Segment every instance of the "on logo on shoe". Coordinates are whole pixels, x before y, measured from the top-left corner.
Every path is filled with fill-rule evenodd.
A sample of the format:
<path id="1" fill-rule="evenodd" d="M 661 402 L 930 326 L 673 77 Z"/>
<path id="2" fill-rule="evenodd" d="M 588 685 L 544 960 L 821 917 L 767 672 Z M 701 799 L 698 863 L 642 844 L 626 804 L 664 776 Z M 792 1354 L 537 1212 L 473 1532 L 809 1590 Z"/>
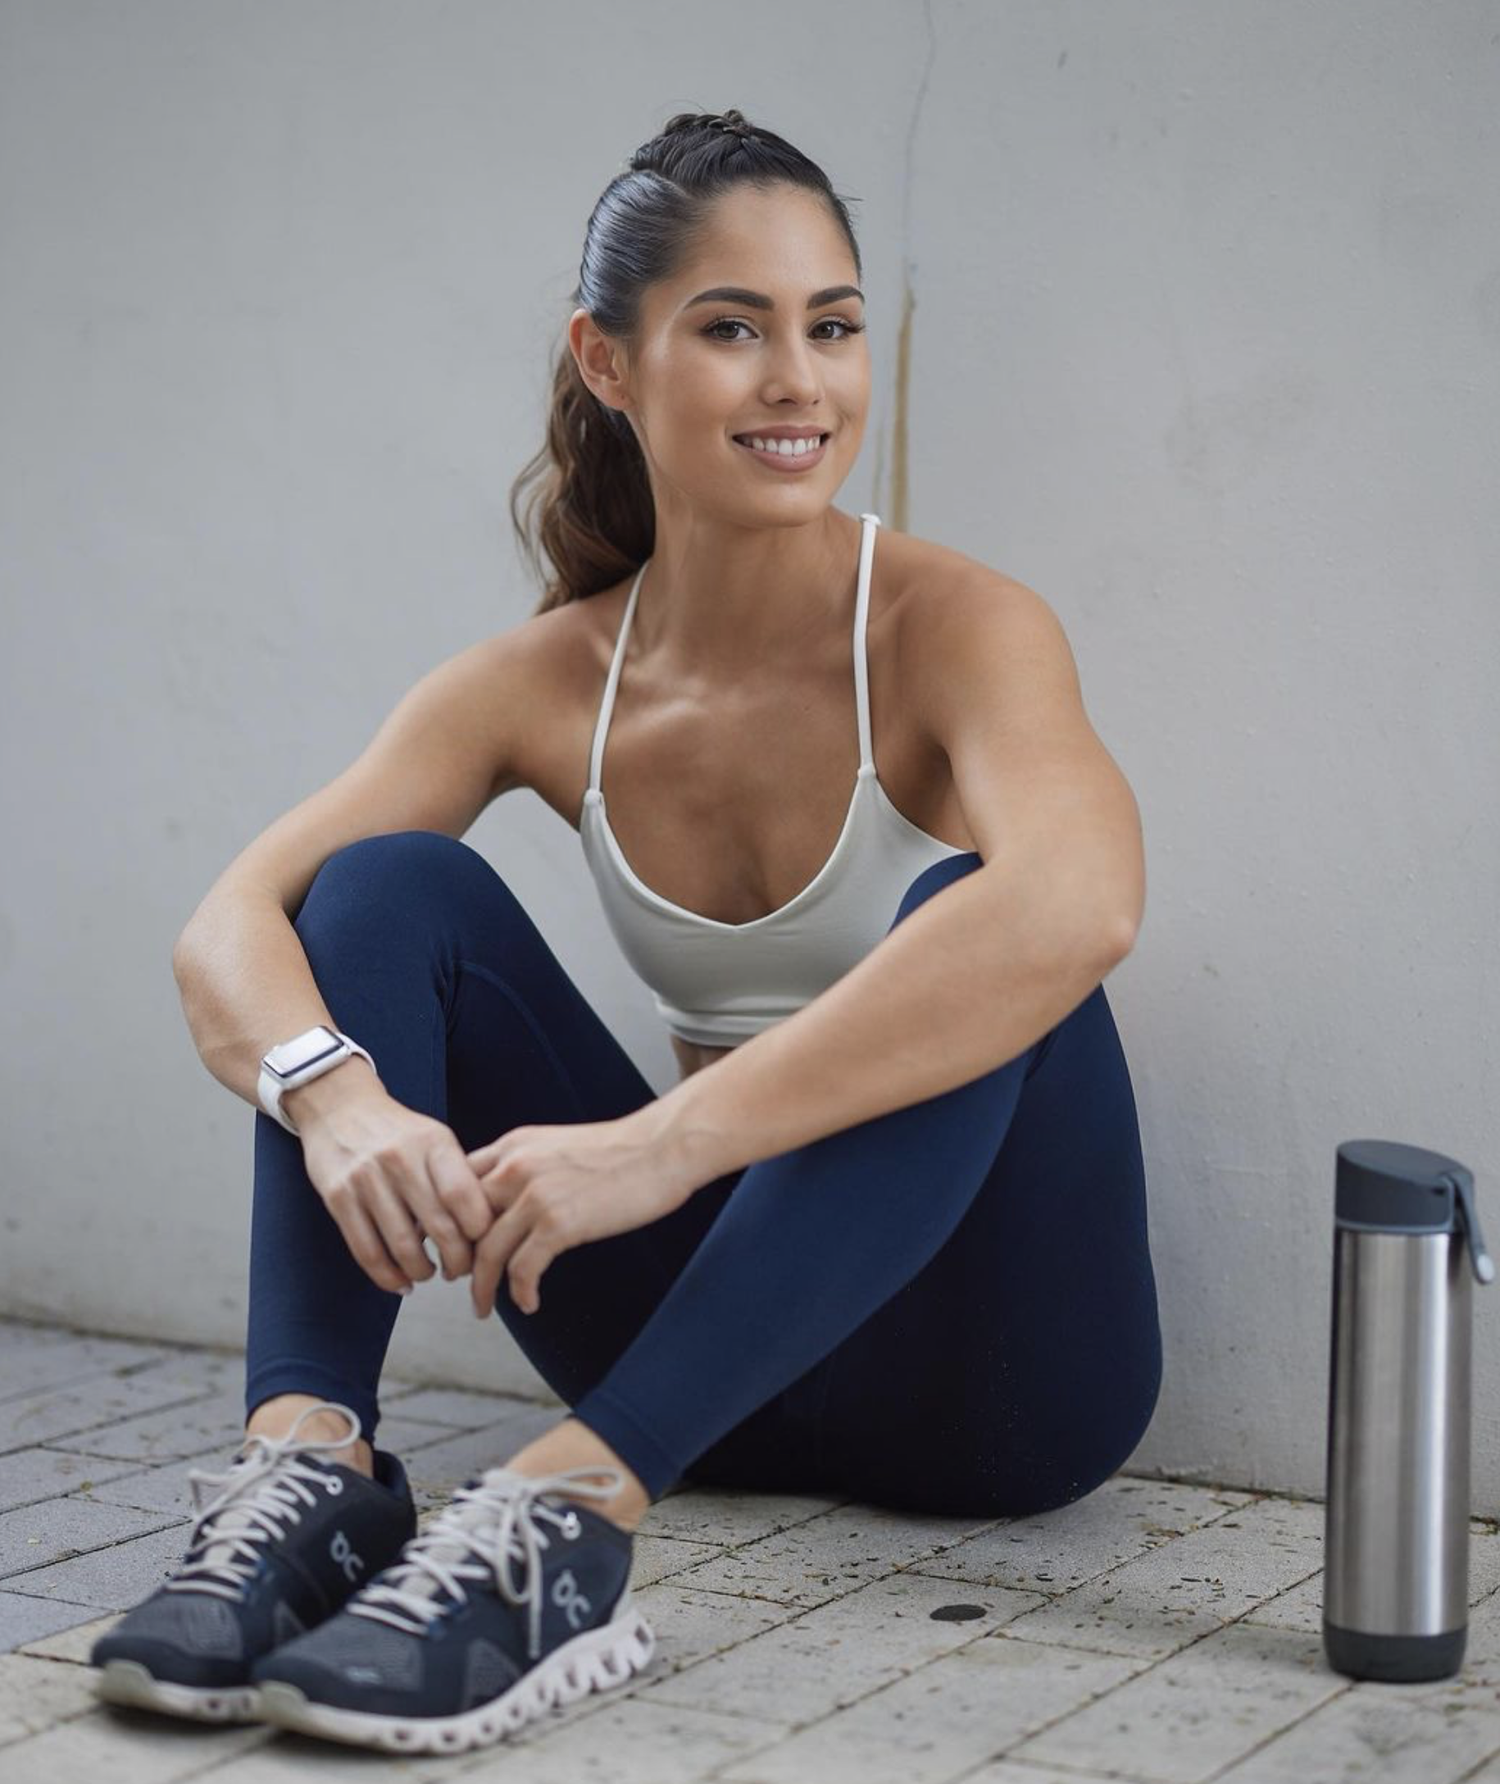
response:
<path id="1" fill-rule="evenodd" d="M 345 1575 L 350 1581 L 354 1581 L 364 1568 L 363 1560 L 353 1550 L 346 1533 L 340 1530 L 334 1534 L 330 1547 L 330 1554 L 335 1563 L 341 1567 Z"/>
<path id="2" fill-rule="evenodd" d="M 576 1579 L 570 1568 L 557 1575 L 552 1588 L 552 1600 L 566 1615 L 572 1628 L 578 1629 L 590 1612 L 590 1604 L 587 1598 L 579 1592 Z"/>

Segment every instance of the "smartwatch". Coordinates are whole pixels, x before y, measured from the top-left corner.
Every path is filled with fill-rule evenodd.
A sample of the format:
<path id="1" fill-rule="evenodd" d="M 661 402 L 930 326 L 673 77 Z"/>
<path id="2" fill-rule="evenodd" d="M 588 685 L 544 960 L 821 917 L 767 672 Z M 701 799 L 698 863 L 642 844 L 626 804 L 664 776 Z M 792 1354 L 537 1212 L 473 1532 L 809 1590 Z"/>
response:
<path id="1" fill-rule="evenodd" d="M 354 1055 L 364 1058 L 375 1071 L 375 1062 L 367 1051 L 342 1032 L 320 1024 L 289 1040 L 272 1047 L 262 1059 L 257 1090 L 260 1107 L 293 1135 L 299 1131 L 281 1106 L 281 1097 L 286 1092 L 324 1074 Z"/>

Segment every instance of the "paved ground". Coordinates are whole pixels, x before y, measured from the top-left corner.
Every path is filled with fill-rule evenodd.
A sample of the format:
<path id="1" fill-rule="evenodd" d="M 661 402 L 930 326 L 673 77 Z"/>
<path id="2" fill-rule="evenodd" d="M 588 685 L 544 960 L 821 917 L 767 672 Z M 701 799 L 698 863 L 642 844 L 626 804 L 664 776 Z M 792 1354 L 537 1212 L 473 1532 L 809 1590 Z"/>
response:
<path id="1" fill-rule="evenodd" d="M 653 1506 L 637 1537 L 633 1590 L 659 1641 L 651 1666 L 628 1687 L 584 1700 L 499 1747 L 448 1759 L 389 1758 L 257 1727 L 204 1727 L 97 1703 L 85 1657 L 94 1637 L 174 1570 L 187 1541 L 189 1466 L 222 1469 L 241 1437 L 239 1355 L 102 1338 L 0 1320 L 0 1784 L 156 1784 L 209 1777 L 217 1784 L 380 1777 L 506 1779 L 521 1784 L 844 1784 L 1091 1784 L 1106 1778 L 1158 1784 L 1341 1784 L 1345 1780 L 1500 1784 L 1500 1536 L 1489 1521 L 1472 1525 L 1470 1641 L 1459 1679 L 1419 1686 L 1356 1684 L 1329 1669 L 1321 1645 L 1322 1504 L 1121 1473 L 1078 1504 L 1035 1518 L 983 1521 L 897 1515 L 856 1502 L 680 1488 Z M 466 1475 L 499 1461 L 557 1420 L 557 1405 L 388 1381 L 380 1439 L 406 1459 L 425 1522 Z"/>

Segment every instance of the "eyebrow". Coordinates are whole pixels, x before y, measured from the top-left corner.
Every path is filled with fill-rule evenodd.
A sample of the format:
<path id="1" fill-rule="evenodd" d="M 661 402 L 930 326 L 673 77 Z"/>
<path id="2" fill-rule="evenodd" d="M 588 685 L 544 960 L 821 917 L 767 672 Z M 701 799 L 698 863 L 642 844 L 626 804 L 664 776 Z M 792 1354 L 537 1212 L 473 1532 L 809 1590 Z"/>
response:
<path id="1" fill-rule="evenodd" d="M 767 295 L 741 288 L 725 286 L 712 288 L 699 294 L 683 305 L 684 309 L 708 302 L 728 302 L 769 311 L 776 307 L 773 299 Z M 846 284 L 830 287 L 815 293 L 808 299 L 806 307 L 810 310 L 828 305 L 849 297 L 856 297 L 864 302 L 864 294 L 855 286 Z"/>

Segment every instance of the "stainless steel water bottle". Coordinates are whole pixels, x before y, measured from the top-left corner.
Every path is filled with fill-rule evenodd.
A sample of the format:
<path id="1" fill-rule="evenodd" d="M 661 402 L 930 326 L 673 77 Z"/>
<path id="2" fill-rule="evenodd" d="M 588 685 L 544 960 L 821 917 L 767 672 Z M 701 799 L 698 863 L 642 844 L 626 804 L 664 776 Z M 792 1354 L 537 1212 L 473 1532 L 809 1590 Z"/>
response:
<path id="1" fill-rule="evenodd" d="M 1471 1271 L 1484 1284 L 1496 1274 L 1476 1217 L 1472 1173 L 1441 1153 L 1394 1142 L 1355 1139 L 1337 1148 L 1325 1512 L 1323 1642 L 1330 1666 L 1351 1678 L 1411 1682 L 1449 1677 L 1461 1667 L 1467 1636 L 1470 1497 L 1471 1371 Z"/>

